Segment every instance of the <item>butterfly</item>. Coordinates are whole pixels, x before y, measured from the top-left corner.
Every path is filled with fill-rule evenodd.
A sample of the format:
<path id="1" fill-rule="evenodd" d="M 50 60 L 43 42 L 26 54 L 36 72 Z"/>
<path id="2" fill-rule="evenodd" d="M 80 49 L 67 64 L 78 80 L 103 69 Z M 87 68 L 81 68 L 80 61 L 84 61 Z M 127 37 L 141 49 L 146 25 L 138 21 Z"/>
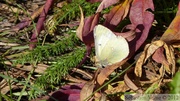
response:
<path id="1" fill-rule="evenodd" d="M 119 62 L 126 58 L 129 54 L 129 47 L 128 43 L 125 38 L 124 38 L 121 36 L 117 36 L 109 29 L 101 25 L 97 25 L 97 27 L 96 25 L 93 31 L 94 33 L 95 49 L 95 51 L 96 57 L 98 61 L 101 65 L 102 66 L 106 66 L 111 65 L 115 63 Z"/>

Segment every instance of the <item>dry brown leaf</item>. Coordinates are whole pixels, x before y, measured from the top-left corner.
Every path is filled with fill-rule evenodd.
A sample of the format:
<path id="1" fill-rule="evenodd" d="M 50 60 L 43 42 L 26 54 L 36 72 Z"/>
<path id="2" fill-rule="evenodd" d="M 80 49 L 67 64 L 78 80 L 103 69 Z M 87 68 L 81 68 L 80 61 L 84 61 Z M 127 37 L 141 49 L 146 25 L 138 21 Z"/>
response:
<path id="1" fill-rule="evenodd" d="M 11 85 L 11 89 L 9 85 L 6 86 L 2 88 L 1 89 L 1 94 L 7 94 L 10 90 L 14 89 L 18 89 L 23 88 L 23 86 L 17 85 Z"/>
<path id="2" fill-rule="evenodd" d="M 159 60 L 158 61 L 159 63 L 160 61 L 163 66 L 166 72 L 170 74 L 174 74 L 175 72 L 175 63 L 174 50 L 172 46 L 170 45 L 168 45 L 164 42 L 160 40 L 159 40 L 157 41 L 156 41 L 150 44 L 147 44 L 145 48 L 137 62 L 135 68 L 135 72 L 136 76 L 141 77 L 142 75 L 142 67 L 143 65 L 146 61 L 151 56 L 160 48 L 163 47 L 165 50 L 165 56 L 168 63 L 167 64 L 165 60 L 163 60 L 159 61 Z M 164 59 L 161 57 L 153 56 L 157 58 L 158 58 L 158 59 Z M 156 61 L 157 59 L 154 59 Z"/>
<path id="3" fill-rule="evenodd" d="M 115 94 L 119 92 L 125 92 L 130 89 L 123 81 L 119 81 L 121 82 L 118 82 L 118 86 L 117 86 L 113 88 L 108 89 L 110 88 L 108 86 L 108 88 L 105 92 L 108 94 Z"/>
<path id="4" fill-rule="evenodd" d="M 85 18 L 84 17 L 83 12 L 80 6 L 81 16 L 81 18 L 79 26 L 76 31 L 76 34 L 80 40 L 86 44 L 86 46 L 90 46 L 90 47 L 94 45 L 94 40 L 93 31 L 94 27 L 98 24 L 99 18 L 100 13 L 97 13 L 89 17 Z"/>
<path id="5" fill-rule="evenodd" d="M 15 66 L 13 67 L 16 68 L 20 70 L 27 71 L 33 71 L 31 70 L 35 69 L 34 72 L 39 73 L 44 73 L 44 71 L 50 66 L 43 64 L 37 64 L 35 67 L 35 68 L 31 65 L 26 65 L 28 66 L 24 65 L 18 64 Z M 12 65 L 10 66 L 14 65 L 10 62 L 8 61 L 5 61 L 6 66 L 7 65 Z"/>
<path id="6" fill-rule="evenodd" d="M 97 77 L 97 83 L 100 85 L 102 85 L 104 82 L 113 71 L 125 63 L 129 58 L 127 58 L 125 59 L 120 62 L 114 64 L 106 67 L 102 69 L 101 70 L 98 76 Z"/>
<path id="7" fill-rule="evenodd" d="M 83 41 L 82 36 L 84 24 L 84 15 L 81 7 L 79 6 L 80 11 L 81 15 L 80 23 L 78 29 L 77 27 L 77 31 L 76 34 L 81 41 Z"/>
<path id="8" fill-rule="evenodd" d="M 133 68 L 131 68 L 130 70 L 127 71 L 127 73 L 124 75 L 124 81 L 127 86 L 134 91 L 138 92 L 138 93 L 143 93 L 143 91 L 138 86 L 141 86 L 139 85 L 137 86 L 137 84 L 135 84 L 135 79 L 136 79 L 136 76 L 134 75 L 134 73 L 133 73 Z M 137 82 L 136 82 L 137 83 Z"/>
<path id="9" fill-rule="evenodd" d="M 94 77 L 95 78 L 93 78 L 84 85 L 80 93 L 80 101 L 83 101 L 89 97 L 90 97 L 93 92 L 94 89 L 97 76 L 98 72 L 99 74 L 99 69 L 98 69 L 95 74 Z M 87 100 L 89 101 L 89 99 Z"/>
<path id="10" fill-rule="evenodd" d="M 95 85 L 95 80 L 91 80 L 87 82 L 82 89 L 80 93 L 80 101 L 83 101 L 89 97 L 92 93 L 94 89 Z"/>

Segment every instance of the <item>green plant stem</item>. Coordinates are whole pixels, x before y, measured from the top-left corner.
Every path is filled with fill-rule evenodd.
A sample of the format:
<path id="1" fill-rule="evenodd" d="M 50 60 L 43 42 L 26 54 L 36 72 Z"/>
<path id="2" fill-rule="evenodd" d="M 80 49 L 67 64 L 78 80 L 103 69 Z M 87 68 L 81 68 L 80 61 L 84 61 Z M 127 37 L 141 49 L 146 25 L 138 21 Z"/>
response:
<path id="1" fill-rule="evenodd" d="M 124 73 L 129 69 L 131 68 L 129 67 L 132 67 L 136 62 L 135 60 L 133 63 L 120 73 L 119 73 L 114 77 L 103 85 L 96 90 L 88 97 L 83 101 L 89 101 L 87 100 L 97 92 L 99 91 L 110 83 L 118 77 Z"/>
<path id="2" fill-rule="evenodd" d="M 29 74 L 25 84 L 26 84 L 23 88 L 20 94 L 20 96 L 19 96 L 17 101 L 20 101 L 23 93 L 27 87 L 26 85 L 28 85 L 28 81 L 29 82 L 33 72 L 34 72 L 35 69 L 34 69 L 32 70 L 31 70 L 30 74 Z"/>
<path id="3" fill-rule="evenodd" d="M 28 87 L 42 92 L 44 95 L 45 93 L 45 91 L 42 91 L 42 90 L 38 88 L 27 84 L 23 82 L 19 81 L 18 80 L 5 75 L 1 74 L 0 73 L 0 77 L 4 78 L 5 79 L 11 80 L 15 82 L 19 83 Z"/>
<path id="4" fill-rule="evenodd" d="M 0 101 L 4 101 L 1 99 L 3 98 L 7 101 L 14 101 L 6 95 L 0 93 Z"/>
<path id="5" fill-rule="evenodd" d="M 12 93 L 11 80 L 9 79 L 8 78 L 7 82 L 9 86 L 10 90 L 10 96 L 12 100 L 12 95 L 13 97 Z M 10 76 L 8 72 L 8 70 L 4 62 L 4 59 L 3 61 L 2 64 L 3 62 L 3 67 L 5 67 L 7 75 Z"/>

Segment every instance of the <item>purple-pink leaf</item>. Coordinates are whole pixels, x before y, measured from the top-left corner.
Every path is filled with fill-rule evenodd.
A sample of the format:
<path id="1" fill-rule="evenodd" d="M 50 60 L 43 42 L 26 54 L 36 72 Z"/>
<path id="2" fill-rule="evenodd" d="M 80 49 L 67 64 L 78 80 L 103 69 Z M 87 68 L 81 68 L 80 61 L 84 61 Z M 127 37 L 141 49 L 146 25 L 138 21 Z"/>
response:
<path id="1" fill-rule="evenodd" d="M 86 53 L 84 57 L 80 63 L 77 67 L 78 68 L 82 65 L 90 54 L 91 52 L 92 47 L 94 44 L 94 40 L 93 31 L 94 27 L 98 24 L 99 19 L 99 15 L 101 14 L 97 13 L 96 14 L 84 19 L 83 11 L 82 10 L 80 6 L 81 16 L 81 18 L 79 26 L 77 29 L 76 34 L 81 41 L 85 43 L 86 47 Z"/>
<path id="2" fill-rule="evenodd" d="M 76 34 L 82 42 L 83 42 L 88 46 L 93 46 L 94 42 L 93 31 L 94 27 L 98 24 L 99 20 L 99 15 L 101 14 L 97 13 L 96 14 L 84 19 L 83 12 L 82 14 L 82 10 L 80 7 L 81 13 L 81 19 L 80 24 L 77 30 Z"/>
<path id="3" fill-rule="evenodd" d="M 33 19 L 34 19 L 39 16 L 42 11 L 44 6 L 41 7 L 37 10 L 31 14 L 31 18 L 27 18 L 23 20 L 15 26 L 13 26 L 12 30 L 14 31 L 18 31 L 30 25 Z"/>
<path id="4" fill-rule="evenodd" d="M 113 7 L 109 13 L 104 15 L 105 20 L 104 25 L 110 29 L 112 30 L 126 17 L 129 11 L 130 5 L 132 1 L 133 0 L 125 0 L 125 1 L 121 3 L 116 6 Z"/>
<path id="5" fill-rule="evenodd" d="M 102 0 L 85 0 L 88 2 L 92 3 L 104 1 Z"/>
<path id="6" fill-rule="evenodd" d="M 41 13 L 37 23 L 36 28 L 33 33 L 31 38 L 29 47 L 31 50 L 35 48 L 37 40 L 37 37 L 43 28 L 45 26 L 43 25 L 48 12 L 50 8 L 53 3 L 54 0 L 47 0 L 44 7 L 42 12 Z"/>
<path id="7" fill-rule="evenodd" d="M 54 92 L 47 101 L 55 101 L 52 99 L 55 99 L 59 101 L 80 101 L 80 92 L 84 84 L 77 84 L 73 85 L 66 85 L 60 89 Z"/>
<path id="8" fill-rule="evenodd" d="M 133 55 L 135 51 L 137 51 L 140 47 L 145 41 L 146 40 L 149 33 L 149 31 L 152 25 L 154 19 L 154 15 L 152 14 L 153 13 L 147 10 L 151 10 L 154 11 L 154 7 L 153 2 L 152 0 L 134 0 L 130 9 L 130 15 L 129 15 L 131 23 L 132 23 L 132 25 L 136 27 L 136 38 L 129 43 L 131 49 L 130 50 L 134 52 L 130 53 Z M 137 31 L 138 29 L 138 33 Z"/>
<path id="9" fill-rule="evenodd" d="M 164 47 L 161 47 L 157 49 L 153 55 L 152 58 L 154 60 L 158 63 L 169 65 L 169 64 L 166 58 L 165 59 L 164 51 Z"/>
<path id="10" fill-rule="evenodd" d="M 104 9 L 112 5 L 117 3 L 119 0 L 103 0 L 96 11 L 96 12 L 100 12 Z"/>

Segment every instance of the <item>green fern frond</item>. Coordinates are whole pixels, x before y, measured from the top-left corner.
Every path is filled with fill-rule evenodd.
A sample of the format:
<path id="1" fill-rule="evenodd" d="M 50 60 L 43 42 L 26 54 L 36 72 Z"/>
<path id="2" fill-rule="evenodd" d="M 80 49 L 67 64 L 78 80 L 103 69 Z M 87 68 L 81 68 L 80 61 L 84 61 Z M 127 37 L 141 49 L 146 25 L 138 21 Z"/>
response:
<path id="1" fill-rule="evenodd" d="M 51 57 L 53 56 L 57 56 L 61 54 L 64 54 L 66 52 L 73 51 L 73 48 L 79 44 L 79 40 L 74 33 L 72 34 L 68 37 L 65 38 L 61 40 L 51 44 L 47 44 L 43 46 L 37 46 L 37 48 L 33 49 L 35 50 L 25 52 L 24 54 L 19 57 L 19 58 L 14 61 L 15 64 L 19 64 L 30 63 L 34 64 L 35 63 L 38 61 L 38 62 L 43 60 L 47 60 Z"/>
<path id="2" fill-rule="evenodd" d="M 40 86 L 38 87 L 47 88 L 46 86 L 49 85 L 47 86 L 54 84 L 59 84 L 62 78 L 62 77 L 66 76 L 67 73 L 68 75 L 68 71 L 73 68 L 77 66 L 80 62 L 84 56 L 85 50 L 86 49 L 80 48 L 76 48 L 74 51 L 68 54 L 65 54 L 65 55 L 58 58 L 56 62 L 57 63 L 55 63 L 49 67 L 48 68 L 42 76 L 37 79 L 35 84 L 37 84 Z"/>
<path id="3" fill-rule="evenodd" d="M 34 82 L 34 86 L 38 87 L 40 89 L 52 88 L 51 89 L 56 88 L 53 86 L 61 83 L 62 83 L 61 81 L 63 77 L 65 77 L 68 73 L 69 70 L 77 66 L 80 62 L 84 56 L 85 50 L 87 49 L 83 48 L 76 48 L 74 51 L 68 54 L 66 54 L 62 56 L 57 59 L 56 63 L 53 64 L 49 67 L 47 69 L 43 75 L 36 79 L 35 84 Z M 39 95 L 43 93 L 37 90 L 31 89 L 30 93 L 31 97 L 31 98 L 35 98 Z"/>

